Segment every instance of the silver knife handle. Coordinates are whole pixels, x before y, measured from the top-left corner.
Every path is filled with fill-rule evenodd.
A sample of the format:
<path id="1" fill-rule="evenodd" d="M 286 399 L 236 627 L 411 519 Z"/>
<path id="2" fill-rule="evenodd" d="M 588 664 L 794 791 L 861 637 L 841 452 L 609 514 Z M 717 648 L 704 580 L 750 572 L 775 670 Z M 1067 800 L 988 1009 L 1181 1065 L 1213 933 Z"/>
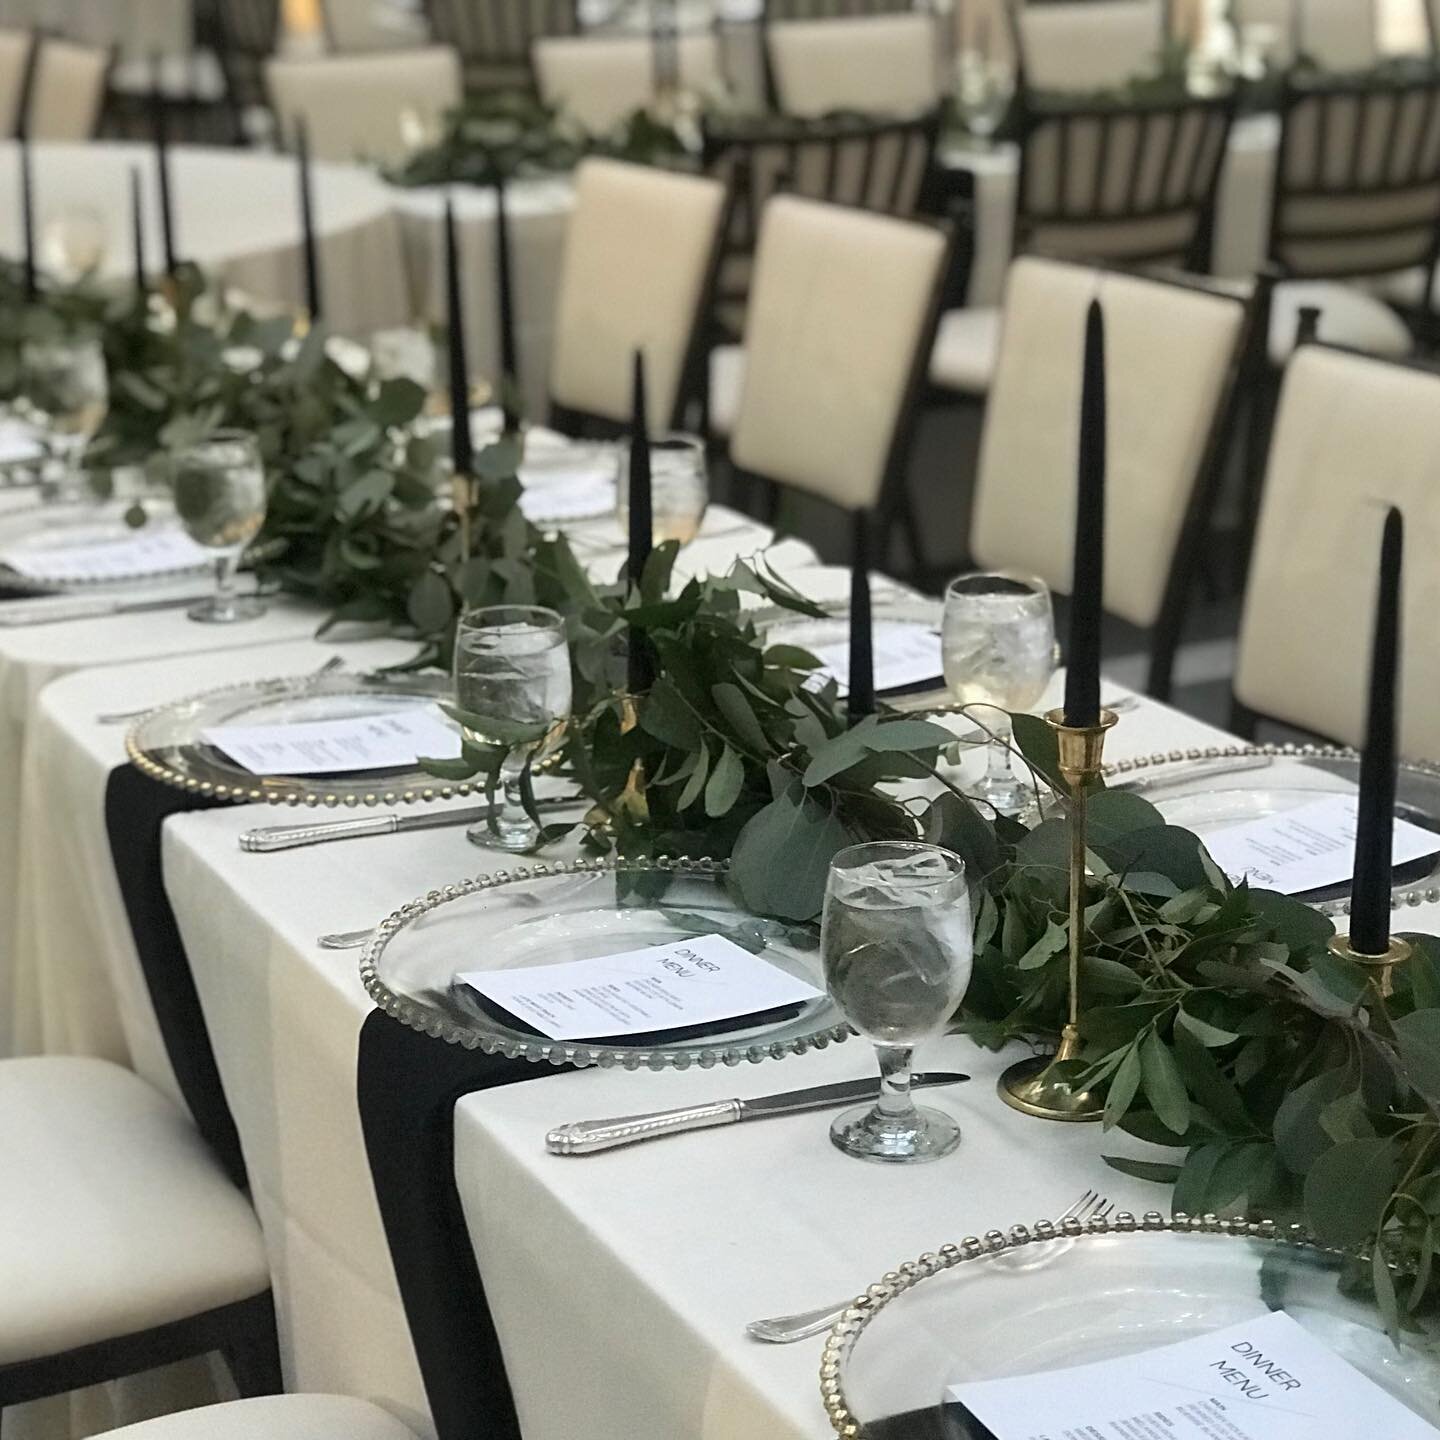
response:
<path id="1" fill-rule="evenodd" d="M 261 827 L 244 832 L 239 838 L 240 849 L 250 852 L 270 852 L 325 842 L 331 840 L 392 833 L 398 826 L 398 816 L 386 814 L 311 824 Z"/>
<path id="2" fill-rule="evenodd" d="M 553 1129 L 546 1136 L 547 1150 L 556 1155 L 574 1155 L 587 1154 L 677 1133 L 738 1122 L 742 1117 L 743 1104 L 735 1098 L 701 1105 L 619 1118 L 614 1120 L 573 1122 Z"/>

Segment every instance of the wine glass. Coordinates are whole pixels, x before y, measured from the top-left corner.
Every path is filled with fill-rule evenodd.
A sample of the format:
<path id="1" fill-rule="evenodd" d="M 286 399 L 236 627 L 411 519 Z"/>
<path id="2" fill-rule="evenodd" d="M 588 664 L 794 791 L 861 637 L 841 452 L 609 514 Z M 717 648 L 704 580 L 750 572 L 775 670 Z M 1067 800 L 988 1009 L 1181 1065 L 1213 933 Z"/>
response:
<path id="1" fill-rule="evenodd" d="M 657 545 L 673 540 L 686 545 L 697 535 L 707 507 L 709 495 L 706 447 L 700 436 L 678 432 L 660 433 L 650 440 L 652 525 L 652 542 Z M 617 491 L 617 513 L 623 529 L 628 519 L 629 443 L 620 446 Z"/>
<path id="2" fill-rule="evenodd" d="M 955 94 L 957 113 L 967 132 L 983 149 L 990 144 L 1004 117 L 1014 92 L 1014 76 L 1008 67 L 978 50 L 971 49 L 961 52 L 956 61 Z"/>
<path id="3" fill-rule="evenodd" d="M 463 727 L 467 741 L 485 747 L 503 746 L 507 752 L 500 768 L 502 798 L 498 804 L 493 799 L 489 818 L 466 831 L 471 843 L 518 853 L 532 850 L 539 841 L 539 829 L 523 807 L 520 788 L 525 767 L 559 746 L 572 704 L 572 680 L 564 620 L 557 612 L 543 607 L 503 605 L 468 611 L 458 622 L 454 652 L 454 676 L 457 705 L 477 722 Z"/>
<path id="4" fill-rule="evenodd" d="M 45 267 L 63 281 L 74 282 L 99 269 L 106 255 L 108 239 L 105 219 L 99 210 L 91 206 L 79 205 L 66 207 L 47 216 L 41 227 L 40 254 Z"/>
<path id="5" fill-rule="evenodd" d="M 1055 671 L 1055 630 L 1050 593 L 1043 580 L 1012 572 L 975 573 L 959 576 L 946 589 L 942 627 L 942 659 L 946 683 L 959 704 L 997 707 L 981 718 L 990 735 L 985 775 L 974 795 L 1001 813 L 1015 813 L 1026 803 L 1027 788 L 1017 780 L 1011 765 L 1009 712 L 1028 710 L 1041 698 Z"/>
<path id="6" fill-rule="evenodd" d="M 176 451 L 172 464 L 174 504 L 184 529 L 193 541 L 215 553 L 216 594 L 188 609 L 190 619 L 208 623 L 230 623 L 256 618 L 265 613 L 265 605 L 256 598 L 235 594 L 235 573 L 244 548 L 260 532 L 266 513 L 266 487 L 264 470 L 255 436 L 247 431 L 221 429 Z"/>
<path id="7" fill-rule="evenodd" d="M 101 341 L 89 335 L 28 342 L 21 353 L 26 389 L 33 406 L 45 416 L 46 427 L 56 439 L 61 465 L 59 481 L 46 485 L 46 497 L 59 500 L 74 499 L 78 491 L 79 463 L 89 441 L 104 420 L 108 403 L 108 375 Z"/>
<path id="8" fill-rule="evenodd" d="M 964 862 L 950 851 L 925 843 L 882 841 L 845 848 L 831 860 L 822 917 L 822 956 L 828 992 L 852 1026 L 875 1044 L 882 1074 L 879 1102 L 844 1112 L 831 1124 L 831 1139 L 838 1148 L 857 1158 L 894 1163 L 920 1163 L 951 1153 L 960 1142 L 960 1127 L 947 1113 L 915 1106 L 909 1086 L 914 1046 L 941 1033 L 969 987 L 973 958 L 973 929 Z"/>

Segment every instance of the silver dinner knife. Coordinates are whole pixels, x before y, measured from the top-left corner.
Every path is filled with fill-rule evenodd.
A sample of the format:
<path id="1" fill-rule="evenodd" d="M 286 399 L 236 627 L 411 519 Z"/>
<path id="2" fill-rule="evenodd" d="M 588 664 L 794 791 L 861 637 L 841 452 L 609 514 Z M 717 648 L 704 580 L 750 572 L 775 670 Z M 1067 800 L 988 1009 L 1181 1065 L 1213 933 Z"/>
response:
<path id="1" fill-rule="evenodd" d="M 694 1106 L 609 1119 L 572 1122 L 550 1130 L 545 1139 L 547 1150 L 556 1155 L 584 1155 L 688 1131 L 872 1100 L 880 1094 L 879 1078 L 867 1078 L 747 1100 L 734 1098 Z M 962 1083 L 971 1079 L 964 1073 L 938 1073 L 913 1075 L 911 1088 L 924 1088 Z"/>
<path id="2" fill-rule="evenodd" d="M 478 823 L 490 819 L 493 809 L 491 804 L 481 806 L 403 815 L 390 813 L 358 816 L 341 820 L 308 824 L 257 827 L 239 835 L 239 847 L 248 852 L 270 852 L 352 838 Z M 571 808 L 585 803 L 581 796 L 537 800 L 537 811 L 542 812 Z"/>

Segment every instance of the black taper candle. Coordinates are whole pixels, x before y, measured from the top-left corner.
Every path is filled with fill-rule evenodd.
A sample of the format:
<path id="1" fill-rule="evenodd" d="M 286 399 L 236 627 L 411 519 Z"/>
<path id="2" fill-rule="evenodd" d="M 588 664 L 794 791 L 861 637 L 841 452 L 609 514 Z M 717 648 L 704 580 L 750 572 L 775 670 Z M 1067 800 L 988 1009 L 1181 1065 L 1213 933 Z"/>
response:
<path id="1" fill-rule="evenodd" d="M 452 462 L 455 475 L 468 476 L 473 474 L 473 448 L 469 420 L 470 384 L 464 333 L 464 311 L 459 249 L 452 201 L 447 197 L 445 208 L 445 255 L 446 315 L 449 365 L 448 373 L 452 418 Z"/>
<path id="2" fill-rule="evenodd" d="M 20 199 L 23 257 L 23 293 L 27 301 L 35 300 L 38 293 L 38 276 L 35 251 L 32 155 L 27 123 L 22 126 L 19 136 Z"/>
<path id="3" fill-rule="evenodd" d="M 138 165 L 130 168 L 130 200 L 134 275 L 137 298 L 142 301 L 147 292 L 148 284 L 144 226 L 142 177 Z"/>
<path id="4" fill-rule="evenodd" d="M 1372 648 L 1365 743 L 1360 765 L 1356 847 L 1351 895 L 1350 948 L 1363 955 L 1380 956 L 1388 951 L 1392 876 L 1392 839 L 1397 773 L 1396 741 L 1401 619 L 1401 578 L 1403 554 L 1403 519 L 1400 510 L 1391 507 L 1384 523 Z"/>
<path id="5" fill-rule="evenodd" d="M 159 203 L 164 261 L 166 274 L 174 277 L 178 264 L 169 167 L 168 118 L 160 81 L 160 58 L 157 54 L 152 63 L 152 79 L 151 106 L 157 162 Z"/>
<path id="6" fill-rule="evenodd" d="M 636 349 L 633 362 L 632 411 L 629 440 L 628 489 L 628 544 L 627 575 L 632 585 L 639 586 L 653 546 L 652 480 L 647 410 L 644 353 Z M 654 656 L 646 639 L 632 631 L 627 660 L 627 681 L 629 693 L 633 695 L 647 692 L 654 679 Z"/>
<path id="7" fill-rule="evenodd" d="M 299 200 L 302 224 L 305 303 L 310 322 L 317 322 L 322 318 L 323 306 L 319 259 L 314 220 L 313 182 L 307 121 L 303 116 L 298 118 L 296 135 L 299 176 Z"/>
<path id="8" fill-rule="evenodd" d="M 870 583 L 870 519 L 867 511 L 859 510 L 853 516 L 851 584 L 849 615 L 849 675 L 847 713 L 852 723 L 872 713 L 875 707 L 872 621 Z"/>
<path id="9" fill-rule="evenodd" d="M 1106 450 L 1106 396 L 1104 319 L 1099 300 L 1092 300 L 1087 316 L 1084 351 L 1069 642 L 1063 718 L 1068 726 L 1087 727 L 1099 723 L 1099 674 L 1103 609 Z"/>
<path id="10" fill-rule="evenodd" d="M 505 432 L 512 433 L 519 429 L 519 417 L 514 407 L 519 383 L 519 360 L 514 311 L 514 292 L 511 271 L 511 252 L 505 183 L 497 179 L 495 186 L 496 218 L 495 243 L 500 356 L 500 381 L 498 386 Z"/>

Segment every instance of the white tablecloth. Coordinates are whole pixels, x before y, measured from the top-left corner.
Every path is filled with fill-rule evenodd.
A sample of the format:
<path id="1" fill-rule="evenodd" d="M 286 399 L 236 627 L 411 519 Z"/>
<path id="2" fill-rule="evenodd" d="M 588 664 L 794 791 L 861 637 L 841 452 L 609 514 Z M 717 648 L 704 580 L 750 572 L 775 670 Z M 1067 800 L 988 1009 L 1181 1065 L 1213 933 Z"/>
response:
<path id="1" fill-rule="evenodd" d="M 1274 171 L 1279 141 L 1279 118 L 1266 114 L 1241 118 L 1233 127 L 1219 182 L 1212 263 L 1213 274 L 1228 277 L 1253 276 L 1263 263 L 1268 239 Z M 986 151 L 954 146 L 941 154 L 946 168 L 967 170 L 974 176 L 975 246 L 968 296 L 970 306 L 999 305 L 1012 252 L 1019 151 L 1015 144 L 1000 144 Z"/>
<path id="2" fill-rule="evenodd" d="M 216 278 L 262 301 L 297 305 L 304 299 L 297 173 L 292 158 L 219 148 L 175 147 L 171 162 L 177 250 L 181 258 L 196 261 Z M 407 323 L 411 314 L 398 224 L 390 188 L 358 165 L 315 165 L 315 218 L 319 236 L 327 321 L 334 330 L 362 336 L 383 327 Z M 98 213 L 107 235 L 102 275 L 124 283 L 133 273 L 129 191 L 131 166 L 140 166 L 144 178 L 147 257 L 153 274 L 161 269 L 163 254 L 153 147 L 133 143 L 37 144 L 33 157 L 37 244 L 43 244 L 47 221 L 71 211 L 88 210 Z M 0 253 L 18 257 L 22 244 L 18 202 L 18 149 L 12 142 L 0 142 Z"/>

